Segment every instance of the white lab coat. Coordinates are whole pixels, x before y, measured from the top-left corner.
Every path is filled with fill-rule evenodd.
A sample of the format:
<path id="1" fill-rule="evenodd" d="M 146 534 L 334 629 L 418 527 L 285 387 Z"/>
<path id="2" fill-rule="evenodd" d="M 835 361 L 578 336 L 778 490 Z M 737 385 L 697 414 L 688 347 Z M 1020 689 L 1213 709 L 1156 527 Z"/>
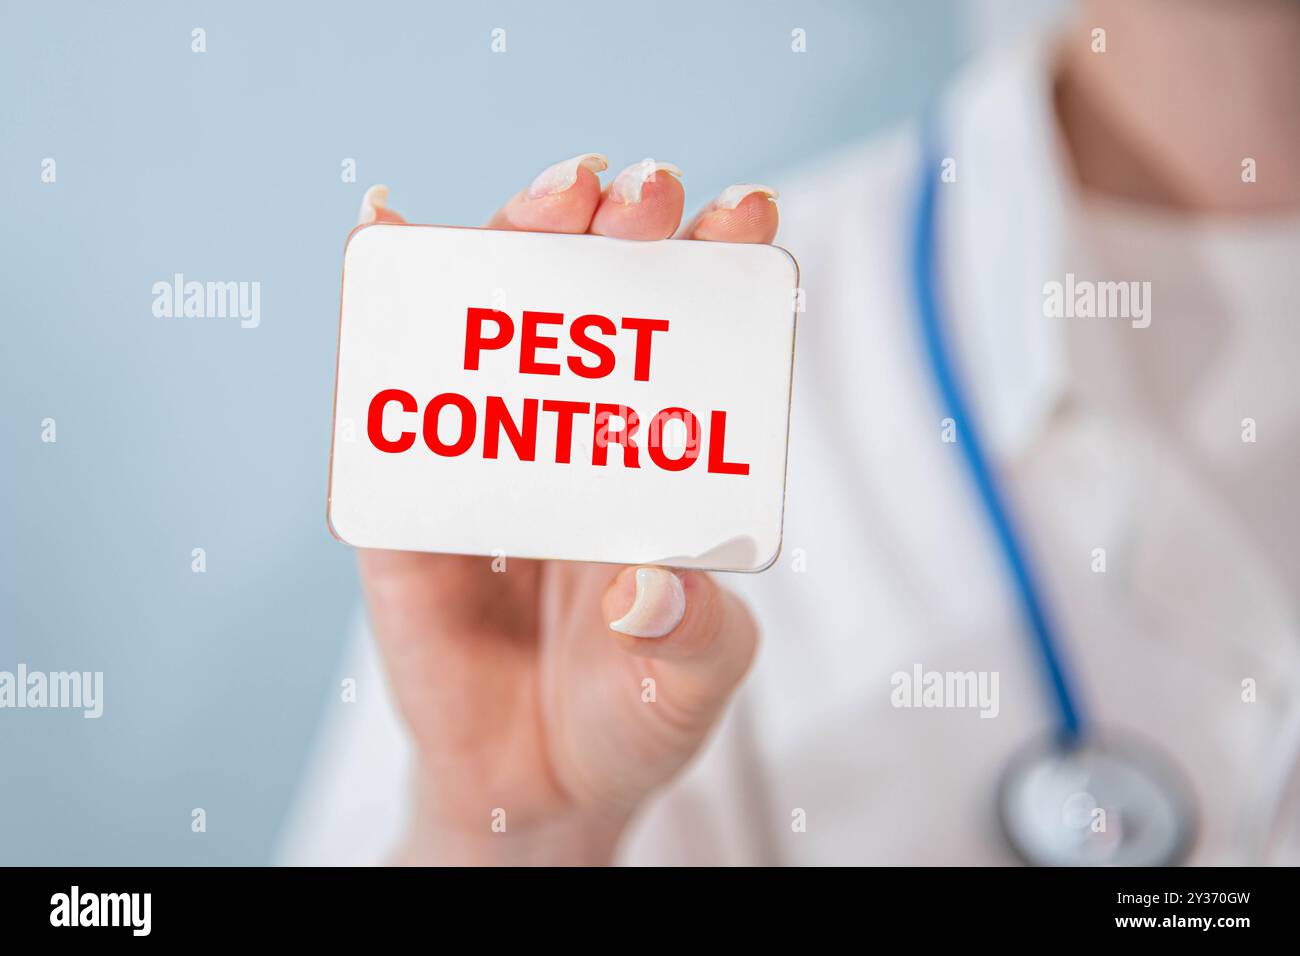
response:
<path id="1" fill-rule="evenodd" d="M 767 573 L 726 577 L 754 606 L 764 634 L 759 660 L 716 734 L 686 773 L 649 801 L 619 849 L 621 862 L 655 864 L 992 864 L 1015 862 L 995 822 L 994 797 L 1001 770 L 1018 748 L 1052 729 L 1054 717 L 1004 566 L 955 445 L 943 441 L 942 416 L 918 337 L 908 260 L 920 158 L 916 128 L 845 153 L 783 188 L 781 243 L 799 258 L 807 299 L 798 329 L 783 553 Z M 1035 40 L 973 68 L 944 104 L 941 153 L 955 160 L 956 181 L 940 185 L 939 256 L 957 357 L 990 456 L 996 460 L 1064 632 L 1067 653 L 1097 724 L 1157 741 L 1188 776 L 1201 814 L 1192 863 L 1239 863 L 1261 858 L 1274 795 L 1293 760 L 1300 666 L 1295 597 L 1218 500 L 1159 445 L 1147 423 L 1096 415 L 1069 402 L 1060 323 L 1043 317 L 1043 282 L 1061 275 L 1061 225 L 1071 202 L 1051 112 L 1045 42 Z M 297 863 L 378 862 L 399 834 L 405 812 L 406 739 L 391 709 L 368 635 L 343 671 L 358 681 L 358 703 L 335 705 L 281 856 Z M 891 678 L 918 665 L 926 670 L 998 673 L 998 710 L 896 708 Z M 1096 547 L 1106 550 L 1106 572 L 1094 571 Z M 1254 703 L 1241 699 L 1248 678 L 1258 685 Z M 1224 441 L 1239 441 L 1235 422 L 1224 422 Z"/>

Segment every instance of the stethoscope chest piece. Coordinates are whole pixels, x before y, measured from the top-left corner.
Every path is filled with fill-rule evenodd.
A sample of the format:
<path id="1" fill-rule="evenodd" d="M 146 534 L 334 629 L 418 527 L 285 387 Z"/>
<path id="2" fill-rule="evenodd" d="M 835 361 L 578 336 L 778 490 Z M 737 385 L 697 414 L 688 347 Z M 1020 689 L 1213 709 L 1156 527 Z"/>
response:
<path id="1" fill-rule="evenodd" d="M 1043 741 L 1023 750 L 1004 772 L 998 796 L 998 811 L 1003 830 L 1014 850 L 1028 864 L 1046 866 L 1160 866 L 1177 864 L 1187 856 L 1195 829 L 1195 808 L 1189 789 L 1180 775 L 1157 751 L 1133 741 L 1108 739 L 1062 748 L 1056 741 Z"/>

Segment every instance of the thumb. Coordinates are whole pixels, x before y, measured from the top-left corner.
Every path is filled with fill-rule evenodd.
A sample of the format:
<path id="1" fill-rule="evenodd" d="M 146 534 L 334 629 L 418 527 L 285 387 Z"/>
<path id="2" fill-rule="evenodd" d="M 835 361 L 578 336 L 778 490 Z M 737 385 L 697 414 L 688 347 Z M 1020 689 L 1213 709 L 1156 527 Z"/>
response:
<path id="1" fill-rule="evenodd" d="M 699 702 L 713 701 L 719 703 L 734 689 L 751 665 L 759 640 L 754 620 L 742 601 L 703 572 L 676 572 L 660 567 L 627 567 L 616 576 L 604 595 L 603 606 L 611 637 L 630 654 L 660 659 L 663 672 L 671 675 L 677 685 L 693 688 Z"/>

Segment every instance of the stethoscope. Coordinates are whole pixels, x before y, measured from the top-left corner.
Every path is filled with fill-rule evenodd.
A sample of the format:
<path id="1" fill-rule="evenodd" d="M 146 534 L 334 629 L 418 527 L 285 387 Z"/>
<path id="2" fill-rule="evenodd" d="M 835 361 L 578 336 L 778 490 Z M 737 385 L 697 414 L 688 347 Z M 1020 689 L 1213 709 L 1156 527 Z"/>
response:
<path id="1" fill-rule="evenodd" d="M 920 193 L 916 204 L 912 251 L 912 282 L 916 313 L 924 347 L 946 416 L 951 418 L 962 457 L 1009 572 L 1056 717 L 1057 729 L 1049 739 L 1035 742 L 1015 756 L 1002 773 L 997 796 L 997 812 L 1004 834 L 1019 857 L 1029 864 L 1049 866 L 1152 866 L 1176 864 L 1185 858 L 1198 827 L 1190 789 L 1172 762 L 1150 744 L 1098 732 L 1084 717 L 1059 637 L 1012 516 L 989 465 L 953 368 L 939 296 L 936 247 L 939 158 L 931 131 L 925 139 Z"/>

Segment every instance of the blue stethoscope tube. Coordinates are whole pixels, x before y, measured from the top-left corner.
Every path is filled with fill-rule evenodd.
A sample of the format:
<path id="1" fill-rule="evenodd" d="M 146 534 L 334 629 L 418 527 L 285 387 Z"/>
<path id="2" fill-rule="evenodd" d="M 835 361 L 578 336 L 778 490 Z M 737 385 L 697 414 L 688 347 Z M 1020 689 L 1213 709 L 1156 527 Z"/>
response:
<path id="1" fill-rule="evenodd" d="M 1010 572 L 1026 622 L 1058 715 L 1060 746 L 1070 749 L 1082 741 L 1084 729 L 1078 698 L 1065 663 L 1053 623 L 1014 522 L 987 460 L 956 375 L 947 342 L 939 290 L 936 230 L 939 174 L 939 159 L 934 131 L 928 127 L 923 135 L 920 192 L 917 199 L 911 251 L 912 280 L 917 316 L 931 371 L 942 402 L 954 424 L 958 446 L 994 531 L 1000 551 Z"/>

